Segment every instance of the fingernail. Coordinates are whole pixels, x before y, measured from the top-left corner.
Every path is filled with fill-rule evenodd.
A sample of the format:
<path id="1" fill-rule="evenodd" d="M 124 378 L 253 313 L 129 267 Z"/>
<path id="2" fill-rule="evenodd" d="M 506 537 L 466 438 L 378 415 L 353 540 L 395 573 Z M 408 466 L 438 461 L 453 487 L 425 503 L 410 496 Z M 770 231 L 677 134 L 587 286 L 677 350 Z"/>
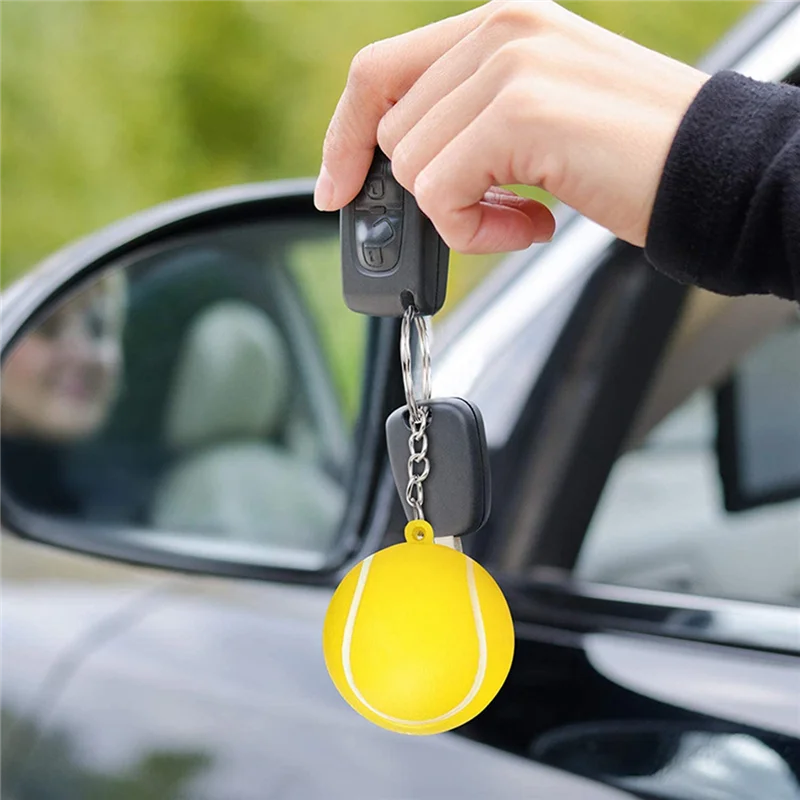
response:
<path id="1" fill-rule="evenodd" d="M 323 163 L 315 186 L 314 195 L 314 203 L 317 209 L 321 211 L 325 211 L 330 210 L 334 192 L 334 184 L 324 164 Z"/>

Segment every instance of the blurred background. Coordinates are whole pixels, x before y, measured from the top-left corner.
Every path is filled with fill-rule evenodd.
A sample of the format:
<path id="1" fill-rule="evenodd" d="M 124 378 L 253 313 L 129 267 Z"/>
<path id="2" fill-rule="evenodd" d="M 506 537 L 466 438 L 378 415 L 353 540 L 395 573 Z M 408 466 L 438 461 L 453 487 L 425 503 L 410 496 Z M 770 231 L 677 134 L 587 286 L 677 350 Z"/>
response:
<path id="1" fill-rule="evenodd" d="M 143 208 L 185 194 L 237 183 L 316 175 L 325 129 L 345 80 L 350 59 L 363 45 L 480 5 L 463 2 L 241 2 L 234 0 L 199 2 L 41 2 L 3 2 L 2 15 L 2 245 L 0 251 L 3 286 L 17 278 L 44 256 L 75 238 Z M 694 61 L 751 7 L 751 2 L 596 2 L 564 3 L 571 9 L 615 31 L 681 59 Z M 486 259 L 462 259 L 451 274 L 450 307 L 485 274 L 492 262 Z"/>

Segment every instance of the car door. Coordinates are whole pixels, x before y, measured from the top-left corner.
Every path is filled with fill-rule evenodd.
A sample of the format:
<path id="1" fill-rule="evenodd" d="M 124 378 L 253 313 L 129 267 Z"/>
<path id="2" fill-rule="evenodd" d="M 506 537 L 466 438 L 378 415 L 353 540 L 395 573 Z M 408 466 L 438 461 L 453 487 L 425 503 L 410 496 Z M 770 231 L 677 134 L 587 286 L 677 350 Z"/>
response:
<path id="1" fill-rule="evenodd" d="M 567 627 L 582 632 L 581 647 L 587 662 L 574 668 L 586 681 L 601 679 L 615 686 L 615 708 L 580 709 L 579 720 L 531 736 L 534 757 L 649 797 L 799 797 L 800 671 L 800 488 L 795 443 L 800 432 L 800 318 L 796 304 L 765 298 L 721 299 L 693 290 L 687 300 L 607 479 L 567 579 L 563 568 L 534 567 L 540 576 L 521 591 L 527 594 L 532 622 L 556 613 Z M 747 494 L 728 477 L 734 452 L 740 472 L 758 476 L 758 494 Z"/>
<path id="2" fill-rule="evenodd" d="M 476 551 L 490 563 L 508 591 L 517 624 L 519 654 L 502 694 L 473 725 L 468 735 L 648 798 L 747 798 L 800 796 L 798 734 L 800 730 L 800 615 L 795 592 L 800 558 L 797 464 L 789 455 L 798 433 L 797 304 L 768 297 L 725 298 L 676 286 L 648 269 L 639 252 L 612 247 L 585 281 L 513 424 L 492 415 L 510 401 L 495 388 L 525 381 L 520 354 L 548 332 L 544 316 L 517 334 L 511 350 L 475 381 L 475 392 L 484 402 L 494 446 L 494 475 L 501 475 L 507 491 Z M 755 476 L 744 489 L 730 479 L 732 453 L 740 473 Z M 741 428 L 731 431 L 731 416 Z"/>

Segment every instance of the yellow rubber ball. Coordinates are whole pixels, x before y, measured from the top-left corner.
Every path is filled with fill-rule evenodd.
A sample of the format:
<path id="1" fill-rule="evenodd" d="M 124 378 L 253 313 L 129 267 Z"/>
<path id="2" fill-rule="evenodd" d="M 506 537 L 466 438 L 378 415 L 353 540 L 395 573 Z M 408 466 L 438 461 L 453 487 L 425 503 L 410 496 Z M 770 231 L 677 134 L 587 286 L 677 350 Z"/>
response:
<path id="1" fill-rule="evenodd" d="M 323 645 L 326 667 L 338 691 L 357 712 L 380 727 L 408 734 L 430 734 L 443 732 L 464 724 L 483 710 L 499 691 L 509 672 L 514 652 L 514 630 L 509 607 L 498 585 L 485 569 L 463 553 L 433 542 L 433 532 L 427 523 L 413 522 L 406 529 L 407 542 L 377 552 L 350 570 L 334 593 L 324 622 Z"/>

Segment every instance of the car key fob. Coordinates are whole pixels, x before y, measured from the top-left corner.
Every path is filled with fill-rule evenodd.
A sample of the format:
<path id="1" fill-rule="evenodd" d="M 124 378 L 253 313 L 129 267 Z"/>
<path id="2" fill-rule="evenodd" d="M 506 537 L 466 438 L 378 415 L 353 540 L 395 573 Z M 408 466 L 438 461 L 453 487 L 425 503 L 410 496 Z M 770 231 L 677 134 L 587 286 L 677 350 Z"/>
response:
<path id="1" fill-rule="evenodd" d="M 419 208 L 414 197 L 397 182 L 392 174 L 390 160 L 376 147 L 374 158 L 364 185 L 356 198 L 340 212 L 340 226 L 343 288 L 346 305 L 352 310 L 374 316 L 402 316 L 407 306 L 412 305 L 424 316 L 434 315 L 442 306 L 445 299 L 449 257 L 449 250 L 430 221 Z"/>
<path id="2" fill-rule="evenodd" d="M 491 506 L 491 486 L 487 444 L 482 416 L 478 408 L 465 399 L 453 397 L 425 401 L 430 418 L 426 431 L 428 441 L 427 454 L 430 464 L 430 473 L 424 483 L 424 504 L 425 518 L 432 526 L 437 538 L 464 535 L 478 531 L 487 521 Z M 407 518 L 411 520 L 416 516 L 406 497 L 409 472 L 409 438 L 410 430 L 407 405 L 393 411 L 386 421 L 387 446 L 393 474 Z"/>

